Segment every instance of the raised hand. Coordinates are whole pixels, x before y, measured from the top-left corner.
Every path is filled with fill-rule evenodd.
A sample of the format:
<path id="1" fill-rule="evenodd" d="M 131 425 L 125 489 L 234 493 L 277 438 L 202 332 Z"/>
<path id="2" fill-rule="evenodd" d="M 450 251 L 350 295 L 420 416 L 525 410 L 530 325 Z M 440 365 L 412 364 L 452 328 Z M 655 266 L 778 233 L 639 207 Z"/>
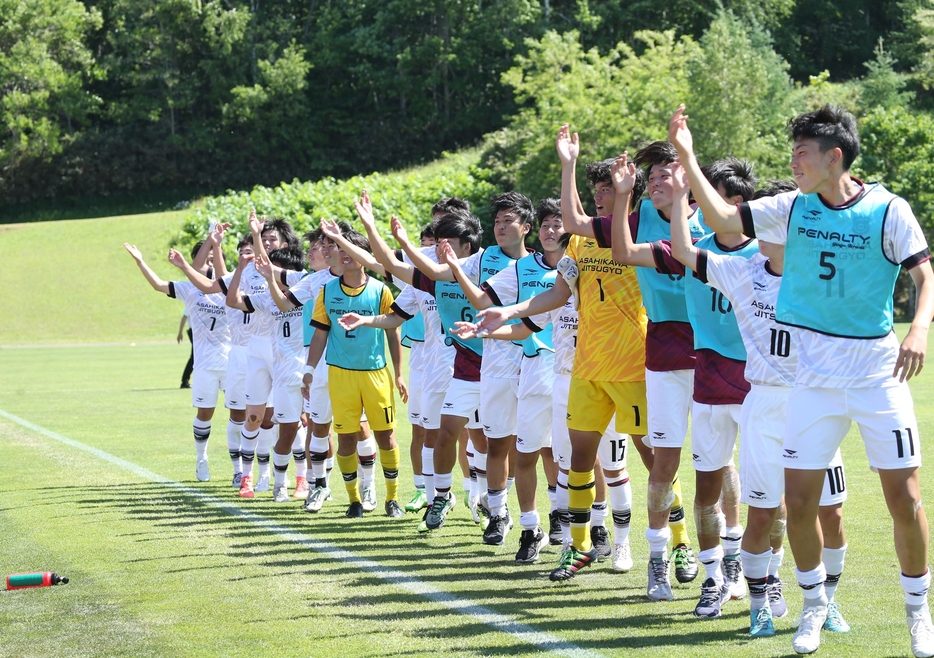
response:
<path id="1" fill-rule="evenodd" d="M 254 258 L 254 266 L 256 269 L 267 281 L 272 282 L 273 278 L 273 271 L 271 262 L 267 259 L 262 257 Z"/>
<path id="2" fill-rule="evenodd" d="M 556 139 L 556 148 L 560 161 L 564 164 L 568 164 L 576 161 L 580 153 L 579 137 L 577 133 L 571 135 L 568 124 L 564 124 L 558 131 Z"/>
<path id="3" fill-rule="evenodd" d="M 394 238 L 401 244 L 409 242 L 408 234 L 400 219 L 397 217 L 393 216 L 391 220 L 391 227 Z"/>
<path id="4" fill-rule="evenodd" d="M 320 224 L 323 234 L 333 241 L 336 238 L 341 236 L 341 231 L 337 221 L 328 219 L 321 218 Z"/>
<path id="5" fill-rule="evenodd" d="M 128 253 L 138 262 L 142 261 L 142 256 L 140 252 L 135 245 L 132 245 L 128 243 L 124 243 L 124 246 Z"/>
<path id="6" fill-rule="evenodd" d="M 366 324 L 365 317 L 355 313 L 351 312 L 343 315 L 343 316 L 337 320 L 341 327 L 348 331 L 351 331 Z"/>
<path id="7" fill-rule="evenodd" d="M 229 223 L 216 224 L 213 231 L 209 234 L 208 239 L 212 244 L 219 247 L 222 243 L 226 230 L 232 225 Z"/>
<path id="8" fill-rule="evenodd" d="M 375 221 L 372 209 L 372 205 L 370 199 L 366 190 L 363 190 L 360 200 L 354 202 L 354 206 L 362 223 L 366 226 L 371 227 L 375 227 Z"/>
<path id="9" fill-rule="evenodd" d="M 181 269 L 185 262 L 184 258 L 181 253 L 174 249 L 169 249 L 168 259 L 171 264 Z"/>
<path id="10" fill-rule="evenodd" d="M 671 164 L 672 174 L 672 194 L 674 198 L 680 198 L 689 195 L 690 191 L 690 186 L 686 171 L 679 161 Z"/>
<path id="11" fill-rule="evenodd" d="M 624 152 L 623 154 L 617 157 L 611 168 L 611 178 L 617 194 L 623 195 L 631 193 L 636 183 L 636 165 L 628 160 L 628 152 Z"/>
<path id="12" fill-rule="evenodd" d="M 682 103 L 672 117 L 669 124 L 668 140 L 675 148 L 683 160 L 686 157 L 693 157 L 693 137 L 687 125 L 687 120 L 689 117 L 685 112 L 685 107 Z"/>
<path id="13" fill-rule="evenodd" d="M 254 254 L 250 253 L 239 254 L 238 263 L 238 268 L 242 269 L 246 267 L 246 265 L 254 260 Z"/>
<path id="14" fill-rule="evenodd" d="M 453 265 L 457 264 L 457 257 L 453 249 L 447 239 L 442 239 L 439 244 L 438 249 L 440 253 L 440 262 L 443 264 Z"/>
<path id="15" fill-rule="evenodd" d="M 255 208 L 254 207 L 251 211 L 248 222 L 251 232 L 255 235 L 260 235 L 265 221 L 258 219 Z"/>

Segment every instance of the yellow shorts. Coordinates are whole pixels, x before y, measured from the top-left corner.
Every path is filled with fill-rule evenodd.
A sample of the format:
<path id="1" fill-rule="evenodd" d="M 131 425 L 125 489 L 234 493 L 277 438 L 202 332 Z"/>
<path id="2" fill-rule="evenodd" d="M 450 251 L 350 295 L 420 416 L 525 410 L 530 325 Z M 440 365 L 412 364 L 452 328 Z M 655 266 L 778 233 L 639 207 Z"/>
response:
<path id="1" fill-rule="evenodd" d="M 378 431 L 393 429 L 395 425 L 395 419 L 393 379 L 387 366 L 379 370 L 367 371 L 348 370 L 329 365 L 328 376 L 328 386 L 333 412 L 333 423 L 335 431 L 339 434 L 351 434 L 360 430 L 361 411 L 365 411 L 371 430 Z"/>
<path id="2" fill-rule="evenodd" d="M 644 381 L 632 382 L 606 382 L 583 380 L 572 377 L 568 402 L 567 425 L 570 430 L 604 433 L 615 412 L 616 418 L 615 429 L 619 432 L 628 434 L 641 435 L 646 434 L 647 420 L 646 386 Z"/>

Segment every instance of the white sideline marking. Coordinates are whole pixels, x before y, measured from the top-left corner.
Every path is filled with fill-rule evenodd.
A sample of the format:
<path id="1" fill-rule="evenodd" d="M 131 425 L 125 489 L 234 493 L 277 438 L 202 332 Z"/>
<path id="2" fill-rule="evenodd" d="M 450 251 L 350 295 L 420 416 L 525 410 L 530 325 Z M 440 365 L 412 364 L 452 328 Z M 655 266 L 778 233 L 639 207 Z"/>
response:
<path id="1" fill-rule="evenodd" d="M 471 617 L 496 630 L 506 633 L 540 649 L 573 658 L 598 657 L 599 653 L 583 649 L 556 636 L 535 629 L 467 599 L 460 598 L 403 572 L 396 570 L 319 540 L 311 539 L 262 516 L 244 510 L 236 505 L 171 480 L 133 463 L 99 449 L 61 435 L 4 411 L 0 410 L 1 417 L 53 440 L 85 452 L 122 468 L 145 480 L 165 485 L 210 506 L 242 519 L 253 525 L 273 533 L 285 539 L 342 562 L 351 564 L 409 592 L 439 604 L 455 612 Z"/>

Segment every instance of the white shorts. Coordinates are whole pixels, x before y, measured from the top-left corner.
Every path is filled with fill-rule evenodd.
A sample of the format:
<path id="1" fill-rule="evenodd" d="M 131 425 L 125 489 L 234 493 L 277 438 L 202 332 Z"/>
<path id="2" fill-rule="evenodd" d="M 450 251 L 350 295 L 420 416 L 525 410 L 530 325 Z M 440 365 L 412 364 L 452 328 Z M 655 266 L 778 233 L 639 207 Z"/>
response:
<path id="1" fill-rule="evenodd" d="M 517 420 L 518 386 L 519 381 L 518 377 L 510 378 L 484 377 L 481 371 L 480 394 L 480 418 L 483 424 L 484 433 L 488 439 L 496 439 L 503 438 L 516 434 Z"/>
<path id="2" fill-rule="evenodd" d="M 779 507 L 784 491 L 784 467 L 781 456 L 791 387 L 763 386 L 753 385 L 743 404 L 740 417 L 740 452 L 739 469 L 741 485 L 741 502 L 754 507 L 769 509 Z M 842 457 L 838 449 L 827 470 L 820 506 L 828 506 L 843 503 L 847 497 Z"/>
<path id="3" fill-rule="evenodd" d="M 919 467 L 921 463 L 920 437 L 908 383 L 897 383 L 880 387 L 838 389 L 795 387 L 789 398 L 789 413 L 784 434 L 782 460 L 784 467 L 805 470 L 827 470 L 853 420 L 858 425 L 870 466 L 880 470 L 887 470 Z"/>
<path id="4" fill-rule="evenodd" d="M 554 381 L 554 394 L 552 400 L 552 441 L 551 446 L 554 459 L 561 469 L 569 472 L 571 464 L 571 445 L 567 423 L 567 413 L 571 376 L 567 374 L 557 374 Z M 615 415 L 601 439 L 598 454 L 602 468 L 609 471 L 616 471 L 626 468 L 629 436 L 615 431 Z"/>
<path id="5" fill-rule="evenodd" d="M 273 417 L 276 423 L 288 423 L 299 422 L 301 417 L 303 396 L 301 395 L 301 386 L 290 386 L 286 387 L 280 387 L 275 389 L 275 399 L 276 403 L 275 410 Z"/>
<path id="6" fill-rule="evenodd" d="M 550 448 L 552 444 L 552 395 L 536 395 L 522 398 L 518 400 L 517 409 L 517 430 L 516 451 L 526 454 L 536 453 L 543 448 Z"/>
<path id="7" fill-rule="evenodd" d="M 720 405 L 710 405 L 694 402 L 692 416 L 691 446 L 693 465 L 696 471 L 707 472 L 716 471 L 732 463 L 739 427 L 740 415 L 742 406 L 738 404 Z"/>
<path id="8" fill-rule="evenodd" d="M 408 395 L 408 408 L 409 420 L 411 424 L 421 426 L 422 384 L 424 380 L 424 371 L 420 368 L 409 370 Z"/>
<path id="9" fill-rule="evenodd" d="M 245 346 L 231 346 L 228 356 L 228 363 L 226 375 L 225 402 L 225 408 L 243 411 L 246 407 L 245 393 L 247 358 Z"/>
<path id="10" fill-rule="evenodd" d="M 694 378 L 694 370 L 690 369 L 660 372 L 646 369 L 647 422 L 649 442 L 652 447 L 673 448 L 683 448 L 688 428 L 688 419 L 692 410 Z"/>
<path id="11" fill-rule="evenodd" d="M 441 412 L 441 416 L 455 416 L 467 419 L 467 429 L 477 429 L 481 427 L 479 412 L 480 398 L 480 382 L 470 382 L 458 379 L 452 379 L 444 396 Z"/>
<path id="12" fill-rule="evenodd" d="M 311 422 L 324 425 L 333 421 L 332 407 L 328 385 L 328 367 L 322 358 L 315 369 L 311 386 L 309 390 L 309 398 L 302 407 L 308 413 Z"/>
<path id="13" fill-rule="evenodd" d="M 225 390 L 226 370 L 204 370 L 194 369 L 192 374 L 191 381 L 192 406 L 196 408 L 216 408 L 219 391 Z"/>
<path id="14" fill-rule="evenodd" d="M 273 363 L 264 356 L 257 356 L 255 352 L 250 352 L 247 358 L 245 397 L 247 405 L 259 405 L 272 406 L 270 401 L 273 388 Z"/>
<path id="15" fill-rule="evenodd" d="M 443 405 L 446 394 L 446 391 L 429 391 L 422 389 L 419 403 L 420 423 L 423 428 L 431 430 L 436 430 L 440 428 L 440 419 Z"/>

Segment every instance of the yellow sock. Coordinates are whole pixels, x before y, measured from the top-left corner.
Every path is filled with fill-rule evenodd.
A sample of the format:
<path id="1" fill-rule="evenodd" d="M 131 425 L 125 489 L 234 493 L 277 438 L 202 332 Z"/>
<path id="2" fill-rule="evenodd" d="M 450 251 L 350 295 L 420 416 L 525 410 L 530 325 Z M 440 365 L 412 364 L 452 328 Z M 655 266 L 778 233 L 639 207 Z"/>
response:
<path id="1" fill-rule="evenodd" d="M 358 486 L 357 469 L 357 454 L 344 455 L 336 454 L 336 461 L 344 479 L 344 483 L 348 493 L 350 503 L 361 502 Z"/>
<path id="2" fill-rule="evenodd" d="M 672 483 L 672 488 L 674 495 L 674 501 L 672 504 L 669 517 L 669 525 L 672 537 L 672 545 L 676 547 L 680 544 L 687 546 L 691 545 L 690 539 L 688 535 L 685 516 L 682 504 L 682 494 L 679 475 L 678 477 L 677 473 Z"/>
<path id="3" fill-rule="evenodd" d="M 570 523 L 573 546 L 579 551 L 586 552 L 591 549 L 590 527 L 591 507 L 595 500 L 594 477 L 594 471 L 582 472 L 571 470 L 568 476 L 569 504 Z"/>
<path id="4" fill-rule="evenodd" d="M 398 493 L 398 475 L 400 459 L 400 451 L 398 446 L 389 450 L 379 449 L 379 456 L 386 484 L 386 501 L 396 500 Z"/>

